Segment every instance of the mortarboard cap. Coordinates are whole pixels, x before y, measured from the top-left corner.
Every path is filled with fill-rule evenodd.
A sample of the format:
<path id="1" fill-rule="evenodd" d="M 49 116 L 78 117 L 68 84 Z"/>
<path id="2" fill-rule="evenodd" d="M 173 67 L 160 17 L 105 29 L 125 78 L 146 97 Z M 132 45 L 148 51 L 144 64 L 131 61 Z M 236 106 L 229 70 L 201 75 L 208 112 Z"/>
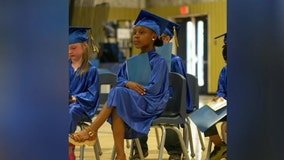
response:
<path id="1" fill-rule="evenodd" d="M 227 45 L 227 33 L 224 33 L 214 38 L 215 39 L 216 39 L 220 38 L 224 36 L 224 44 Z"/>
<path id="2" fill-rule="evenodd" d="M 179 45 L 177 37 L 178 31 L 179 33 L 180 25 L 171 21 L 168 21 L 168 25 L 167 26 L 163 32 L 163 33 L 167 35 L 172 39 L 174 36 L 174 41 L 176 46 L 178 47 Z"/>
<path id="3" fill-rule="evenodd" d="M 87 30 L 91 29 L 88 27 L 71 26 L 70 25 L 69 29 L 69 44 L 79 43 L 88 42 L 89 39 L 87 34 Z"/>
<path id="4" fill-rule="evenodd" d="M 164 33 L 169 36 L 170 36 L 171 39 L 173 36 L 178 34 L 180 27 L 180 25 L 176 23 L 169 21 L 169 22 L 163 33 Z"/>
<path id="5" fill-rule="evenodd" d="M 166 27 L 168 23 L 168 20 L 165 19 L 156 15 L 151 13 L 144 10 L 141 10 L 134 24 L 136 26 L 143 26 L 148 28 L 152 30 L 159 36 L 161 35 L 161 33 Z"/>

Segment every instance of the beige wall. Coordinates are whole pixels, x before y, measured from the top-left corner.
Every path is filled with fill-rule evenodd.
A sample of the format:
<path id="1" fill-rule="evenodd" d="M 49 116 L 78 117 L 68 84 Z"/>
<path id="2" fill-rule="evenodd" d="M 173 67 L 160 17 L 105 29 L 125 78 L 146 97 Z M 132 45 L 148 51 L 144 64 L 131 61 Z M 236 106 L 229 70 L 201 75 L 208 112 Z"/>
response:
<path id="1" fill-rule="evenodd" d="M 223 39 L 214 40 L 214 37 L 226 32 L 227 16 L 226 6 L 227 4 L 225 0 L 209 0 L 206 2 L 194 3 L 188 4 L 189 10 L 189 15 L 200 14 L 206 14 L 208 17 L 208 93 L 215 93 L 217 88 L 217 84 L 219 73 L 224 63 L 221 52 L 222 52 Z M 82 7 L 76 7 L 75 10 L 76 15 L 75 15 L 73 24 L 77 25 L 84 24 L 83 21 L 91 21 L 91 25 L 97 26 L 96 27 L 96 38 L 98 35 L 103 36 L 103 32 L 101 28 L 98 28 L 104 20 L 98 21 L 97 20 L 104 16 L 106 16 L 107 21 L 114 20 L 135 20 L 137 15 L 140 10 L 139 8 L 117 7 L 110 7 L 113 5 L 110 5 L 109 12 L 105 14 L 101 12 L 95 12 L 93 7 L 84 7 L 82 10 Z M 179 5 L 173 6 L 146 8 L 146 10 L 167 18 L 173 17 L 180 16 L 179 9 Z M 133 49 L 133 54 L 138 53 L 138 50 Z M 98 13 L 95 16 L 94 13 Z"/>
<path id="2" fill-rule="evenodd" d="M 197 3 L 188 5 L 189 9 L 189 15 L 200 14 L 206 14 L 208 17 L 208 93 L 214 93 L 217 89 L 218 78 L 221 68 L 225 65 L 224 61 L 222 57 L 222 51 L 223 39 L 214 40 L 214 36 L 215 37 L 226 32 L 227 32 L 226 27 L 227 21 L 226 17 L 227 17 L 226 5 L 227 5 L 226 1 L 219 1 L 215 2 L 211 2 Z M 111 8 L 109 15 L 109 20 L 120 19 L 127 19 L 135 20 L 136 17 L 140 9 L 113 8 Z M 146 10 L 167 18 L 171 17 L 180 16 L 179 10 L 179 6 L 175 6 L 171 7 L 147 8 Z M 137 50 L 133 49 L 133 53 L 137 53 Z"/>

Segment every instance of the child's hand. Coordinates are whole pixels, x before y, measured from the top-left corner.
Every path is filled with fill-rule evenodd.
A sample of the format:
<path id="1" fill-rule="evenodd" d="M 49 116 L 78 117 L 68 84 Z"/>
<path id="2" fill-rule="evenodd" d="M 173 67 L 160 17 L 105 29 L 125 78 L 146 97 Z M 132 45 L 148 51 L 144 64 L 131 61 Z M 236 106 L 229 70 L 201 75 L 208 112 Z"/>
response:
<path id="1" fill-rule="evenodd" d="M 219 102 L 224 100 L 223 97 L 222 97 L 217 96 L 213 97 L 212 101 Z"/>
<path id="2" fill-rule="evenodd" d="M 128 81 L 125 86 L 130 89 L 134 90 L 135 91 L 139 94 L 141 95 L 145 95 L 146 93 L 144 87 L 145 86 L 143 86 L 138 83 L 130 81 Z"/>

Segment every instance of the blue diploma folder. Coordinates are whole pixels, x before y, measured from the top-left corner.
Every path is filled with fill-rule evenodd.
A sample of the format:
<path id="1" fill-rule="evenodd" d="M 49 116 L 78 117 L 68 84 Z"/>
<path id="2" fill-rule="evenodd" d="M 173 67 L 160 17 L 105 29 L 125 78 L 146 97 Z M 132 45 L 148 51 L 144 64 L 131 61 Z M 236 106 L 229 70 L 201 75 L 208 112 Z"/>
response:
<path id="1" fill-rule="evenodd" d="M 162 57 L 166 60 L 169 71 L 171 70 L 171 59 L 172 47 L 172 43 L 164 43 L 163 46 L 159 47 L 156 47 L 156 52 Z"/>
<path id="2" fill-rule="evenodd" d="M 199 129 L 199 130 L 203 132 L 205 131 L 213 125 L 217 123 L 220 120 L 227 115 L 227 107 L 224 107 L 216 111 L 215 111 L 208 106 L 206 105 L 202 107 L 193 112 L 189 115 L 189 117 L 193 122 Z"/>
<path id="3" fill-rule="evenodd" d="M 138 83 L 142 85 L 148 85 L 150 75 L 151 71 L 149 60 L 148 53 L 143 53 L 136 55 L 130 58 L 126 61 L 128 78 L 129 81 L 133 81 Z"/>

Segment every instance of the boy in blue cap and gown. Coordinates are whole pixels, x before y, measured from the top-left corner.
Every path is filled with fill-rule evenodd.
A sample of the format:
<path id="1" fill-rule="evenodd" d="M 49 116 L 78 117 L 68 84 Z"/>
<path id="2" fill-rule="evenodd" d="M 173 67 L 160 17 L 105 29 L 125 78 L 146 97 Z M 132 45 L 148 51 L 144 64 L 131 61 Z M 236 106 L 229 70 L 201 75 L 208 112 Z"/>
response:
<path id="1" fill-rule="evenodd" d="M 174 45 L 175 43 L 178 48 L 178 44 L 177 35 L 179 31 L 180 27 L 180 25 L 176 23 L 169 21 L 169 23 L 168 25 L 161 36 L 164 43 L 169 43 L 172 38 L 175 38 L 173 39 Z M 171 72 L 175 72 L 180 74 L 183 75 L 186 79 L 186 74 L 187 74 L 182 60 L 181 57 L 178 56 L 174 54 L 171 54 Z M 186 111 L 187 113 L 191 113 L 193 110 L 192 102 L 191 101 L 191 97 L 190 93 L 189 86 L 188 82 L 186 80 Z"/>
<path id="2" fill-rule="evenodd" d="M 218 160 L 222 158 L 227 158 L 227 145 L 221 138 L 216 127 L 216 125 L 213 125 L 204 132 L 204 134 L 207 138 L 207 135 L 214 144 L 214 149 L 211 153 L 210 156 L 210 160 Z M 220 98 L 225 98 L 223 99 L 227 100 L 227 64 L 222 68 L 222 69 L 219 75 L 218 81 L 218 85 L 216 93 L 216 95 L 213 99 L 213 101 L 217 101 Z M 221 35 L 214 38 L 217 39 L 221 37 L 224 37 L 224 42 L 222 54 L 223 58 L 225 61 L 227 63 L 227 33 L 225 33 Z M 226 121 L 227 116 L 223 118 L 219 121 Z"/>
<path id="3" fill-rule="evenodd" d="M 116 160 L 126 160 L 124 148 L 124 138 L 128 138 L 131 139 L 140 137 L 149 133 L 152 120 L 162 113 L 165 107 L 169 97 L 169 88 L 168 73 L 169 71 L 165 59 L 158 55 L 155 51 L 155 46 L 160 46 L 164 43 L 159 38 L 159 36 L 166 26 L 168 22 L 164 19 L 149 12 L 141 10 L 135 22 L 135 25 L 133 31 L 133 43 L 135 47 L 140 49 L 142 53 L 147 54 L 150 70 L 148 83 L 145 86 L 128 79 L 127 61 L 123 63 L 117 74 L 117 86 L 111 89 L 108 96 L 108 99 L 104 106 L 93 122 L 90 127 L 69 136 L 69 142 L 76 145 L 82 145 L 84 144 L 93 145 L 96 139 L 97 131 L 106 120 L 112 125 L 113 137 L 117 155 L 116 156 Z"/>
<path id="4" fill-rule="evenodd" d="M 68 66 L 69 72 L 69 112 L 70 116 L 69 129 L 69 133 L 73 133 L 76 129 L 79 122 L 83 120 L 87 120 L 91 121 L 97 109 L 98 105 L 99 91 L 99 87 L 98 72 L 96 67 L 89 62 L 89 58 L 92 52 L 88 44 L 89 37 L 88 39 L 87 31 L 91 28 L 81 27 L 69 27 L 69 36 L 68 57 L 69 61 Z M 75 160 L 74 150 L 75 146 L 69 143 L 69 160 Z"/>
<path id="5" fill-rule="evenodd" d="M 168 128 L 166 136 L 165 147 L 169 155 L 170 155 L 169 160 L 180 160 L 181 158 L 182 149 L 176 133 Z M 177 35 L 179 31 L 180 27 L 180 25 L 170 21 L 168 25 L 161 36 L 164 43 L 169 43 L 173 38 L 173 43 L 174 45 L 175 43 L 178 48 L 178 44 Z M 186 72 L 182 59 L 178 56 L 174 54 L 171 54 L 171 72 L 175 72 L 180 74 L 184 76 L 186 78 Z M 188 81 L 186 80 L 186 110 L 187 114 L 192 113 L 193 109 L 191 98 Z"/>

